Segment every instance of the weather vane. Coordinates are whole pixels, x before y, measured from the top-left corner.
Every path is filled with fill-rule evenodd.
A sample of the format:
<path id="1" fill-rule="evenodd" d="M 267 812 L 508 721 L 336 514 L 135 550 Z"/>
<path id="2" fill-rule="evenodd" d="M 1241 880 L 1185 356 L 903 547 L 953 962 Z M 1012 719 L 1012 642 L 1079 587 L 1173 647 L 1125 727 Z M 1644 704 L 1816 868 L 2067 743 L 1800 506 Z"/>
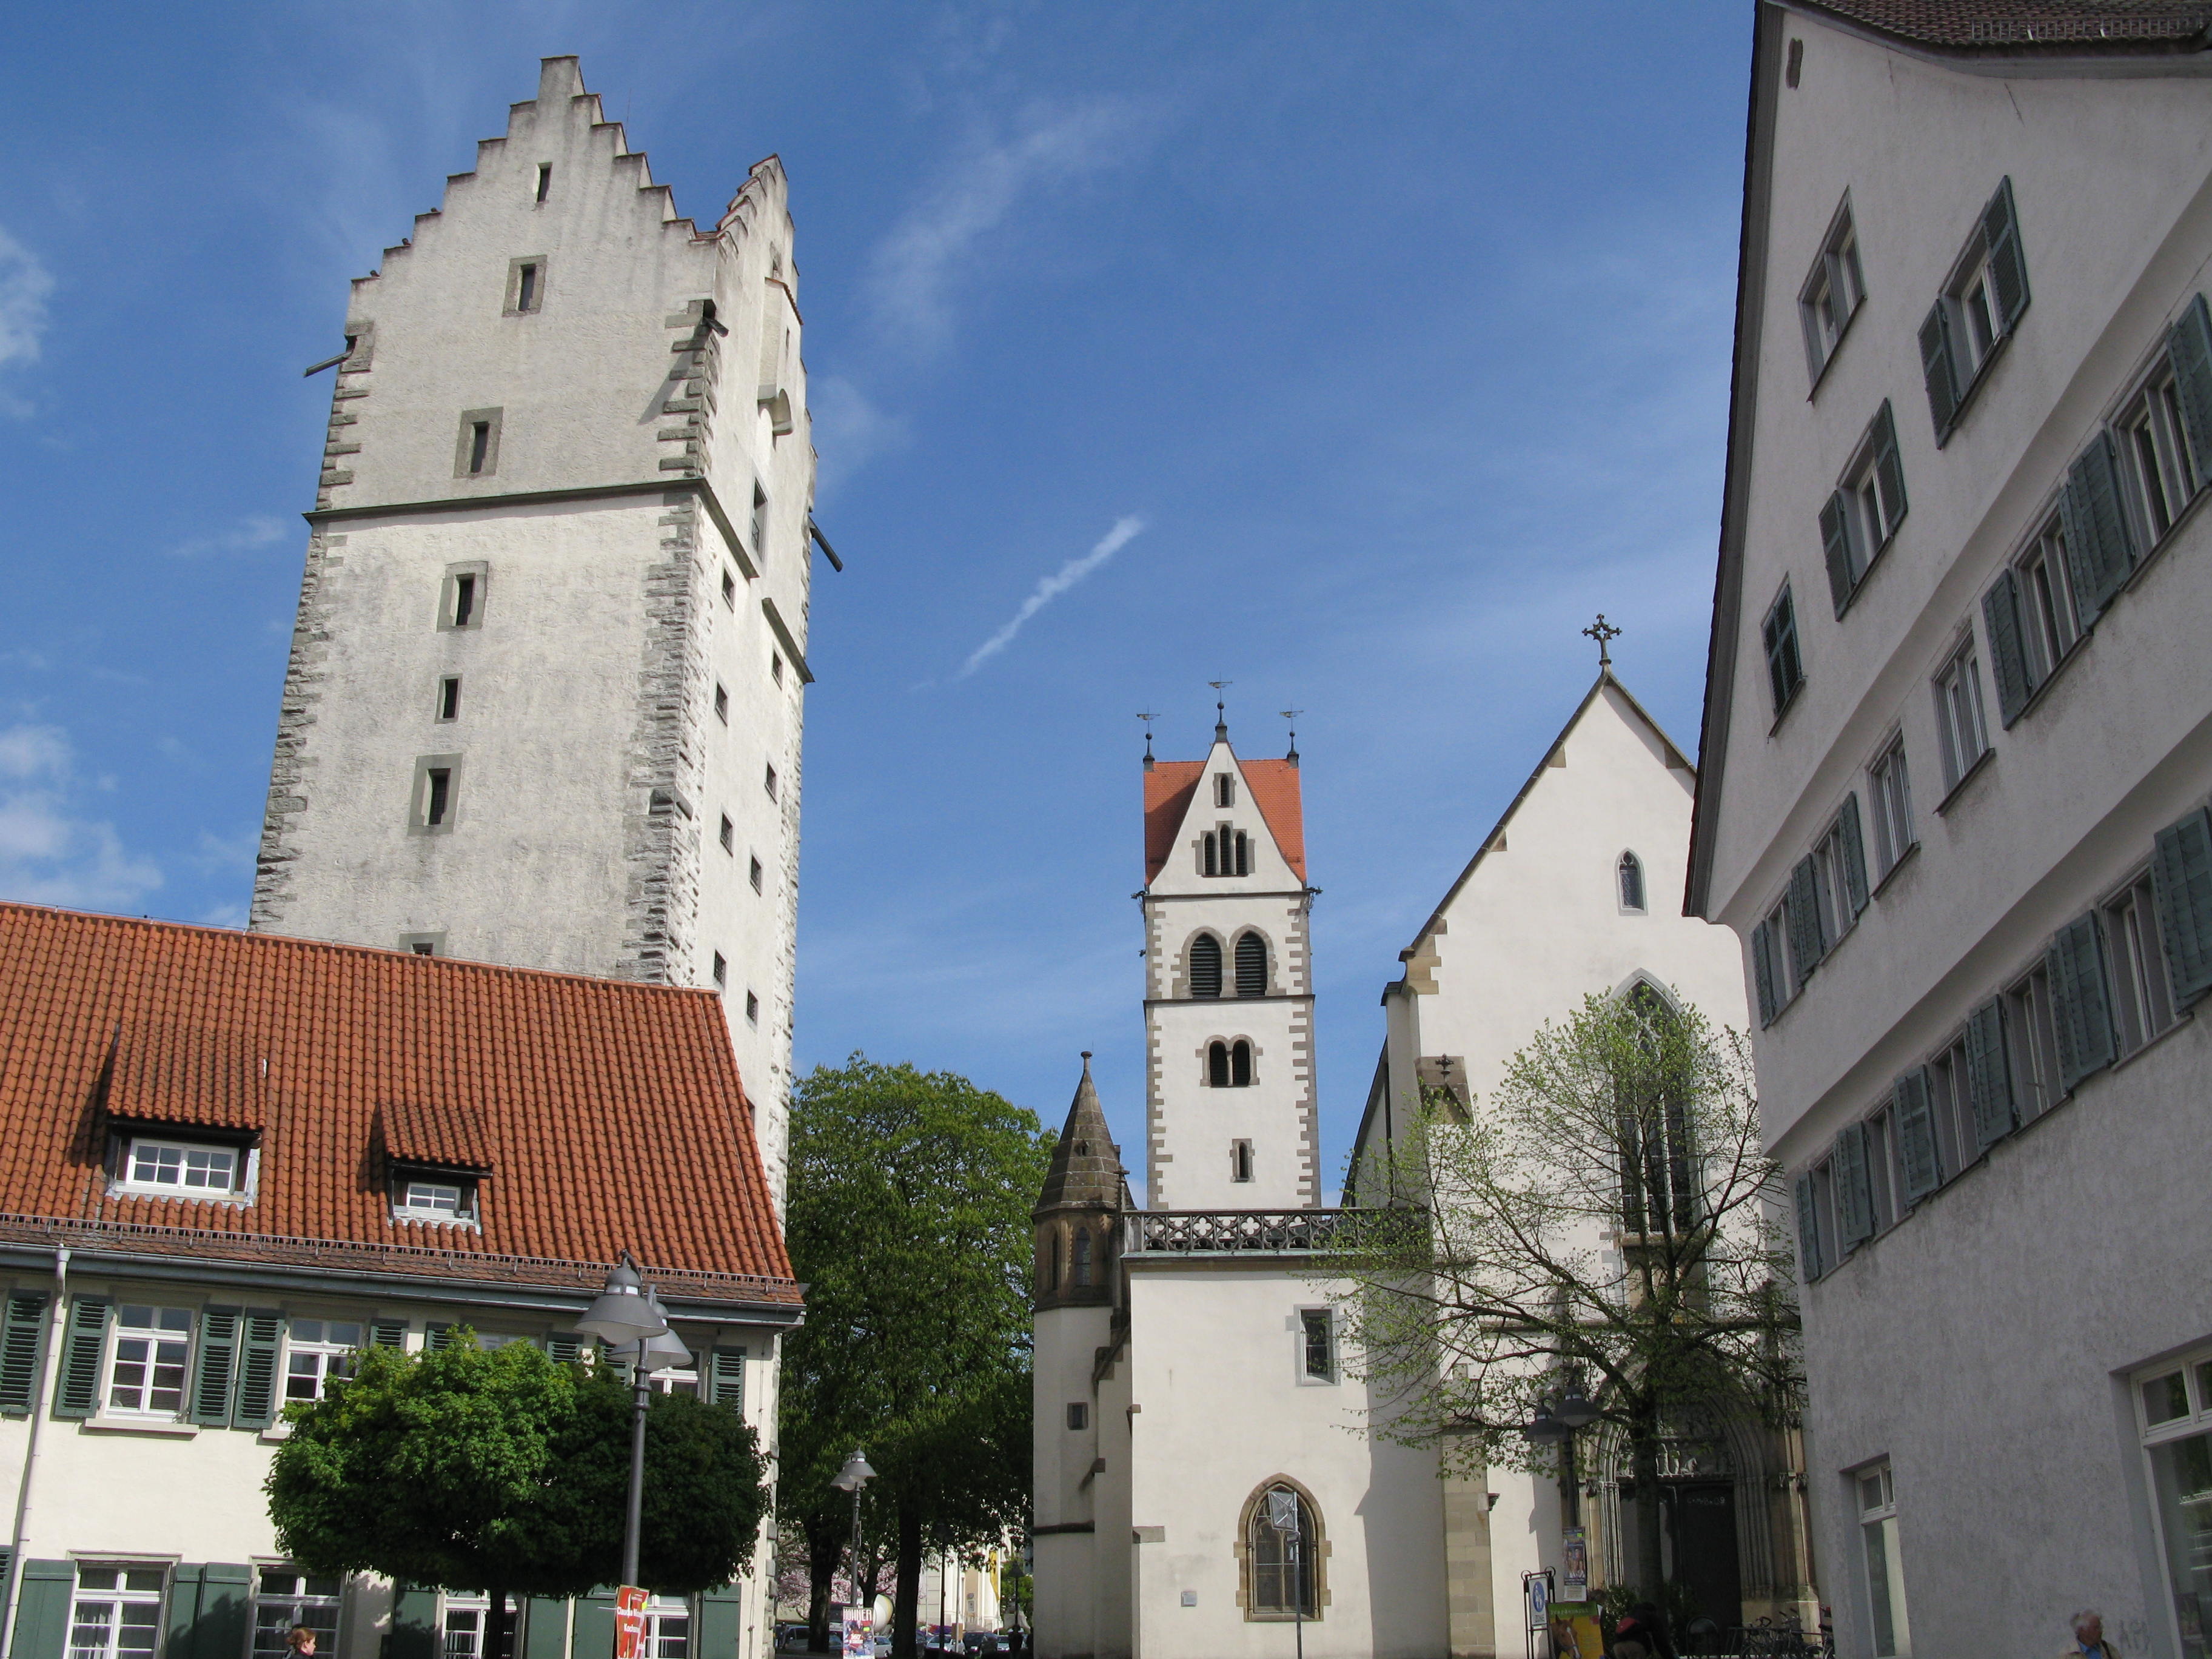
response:
<path id="1" fill-rule="evenodd" d="M 1209 681 L 1208 684 L 1217 691 L 1217 740 L 1225 737 L 1225 701 L 1222 694 L 1234 682 L 1224 679 Z"/>
<path id="2" fill-rule="evenodd" d="M 1608 646 L 1611 640 L 1620 635 L 1623 631 L 1620 628 L 1608 624 L 1603 613 L 1599 613 L 1594 625 L 1581 631 L 1585 635 L 1597 641 L 1601 653 L 1601 669 L 1608 668 L 1611 665 Z"/>
<path id="3" fill-rule="evenodd" d="M 1142 711 L 1135 716 L 1146 724 L 1146 757 L 1148 762 L 1152 758 L 1152 723 L 1161 716 L 1155 711 Z"/>
<path id="4" fill-rule="evenodd" d="M 1288 759 L 1295 761 L 1297 756 L 1294 720 L 1304 711 L 1295 709 L 1286 709 L 1278 712 L 1290 724 Z"/>

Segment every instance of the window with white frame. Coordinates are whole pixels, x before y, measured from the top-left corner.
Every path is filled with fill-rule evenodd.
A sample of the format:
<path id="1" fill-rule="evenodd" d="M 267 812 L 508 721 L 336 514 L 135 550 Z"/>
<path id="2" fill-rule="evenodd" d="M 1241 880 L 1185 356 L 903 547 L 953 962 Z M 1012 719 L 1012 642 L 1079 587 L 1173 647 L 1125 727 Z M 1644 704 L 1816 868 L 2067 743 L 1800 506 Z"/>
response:
<path id="1" fill-rule="evenodd" d="M 2152 878 L 2147 871 L 2126 885 L 2102 908 L 2113 996 L 2113 1017 L 2121 1054 L 2132 1054 L 2172 1026 L 2176 1018 L 2160 932 Z"/>
<path id="2" fill-rule="evenodd" d="M 125 1152 L 120 1184 L 128 1189 L 180 1195 L 226 1198 L 238 1190 L 243 1161 L 240 1148 L 141 1136 L 132 1138 Z"/>
<path id="3" fill-rule="evenodd" d="M 1989 750 L 1978 662 L 1971 635 L 1939 670 L 1934 682 L 1940 749 L 1946 796 Z"/>
<path id="4" fill-rule="evenodd" d="M 442 1620 L 442 1659 L 488 1659 L 487 1637 L 490 1622 L 489 1599 L 483 1594 L 448 1594 L 445 1596 Z M 498 1659 L 513 1659 L 521 1648 L 520 1629 L 527 1603 L 510 1599 Z"/>
<path id="5" fill-rule="evenodd" d="M 642 1659 L 690 1659 L 692 1627 L 691 1611 L 688 1601 L 655 1594 L 647 1604 Z"/>
<path id="6" fill-rule="evenodd" d="M 2179 1362 L 2167 1362 L 2133 1378 L 2138 1428 L 2148 1466 L 2166 1587 L 2179 1618 L 2180 1652 L 2188 1659 L 2203 1659 L 2208 1650 L 2203 1610 L 2212 1608 L 2212 1352 L 2200 1352 Z"/>
<path id="7" fill-rule="evenodd" d="M 306 1574 L 289 1565 L 264 1567 L 257 1573 L 252 1610 L 252 1659 L 292 1659 L 289 1639 L 294 1628 L 304 1626 L 316 1636 L 317 1659 L 334 1659 L 337 1644 L 343 1581 L 338 1577 Z"/>
<path id="8" fill-rule="evenodd" d="M 1812 380 L 1818 382 L 1863 299 L 1865 289 L 1850 206 L 1847 196 L 1832 222 L 1817 259 L 1801 290 L 1799 300 Z"/>
<path id="9" fill-rule="evenodd" d="M 124 1304 L 117 1308 L 109 1349 L 106 1385 L 101 1396 L 108 1413 L 175 1418 L 182 1412 L 194 1319 L 188 1310 Z"/>
<path id="10" fill-rule="evenodd" d="M 401 1171 L 394 1180 L 393 1214 L 399 1218 L 431 1222 L 459 1223 L 474 1221 L 477 1211 L 475 1180 L 452 1171 Z"/>
<path id="11" fill-rule="evenodd" d="M 1332 1311 L 1323 1307 L 1300 1310 L 1302 1374 L 1308 1381 L 1331 1382 L 1335 1378 L 1335 1341 Z"/>
<path id="12" fill-rule="evenodd" d="M 2023 1124 L 2052 1108 L 2064 1092 L 2058 1081 L 2057 1049 L 2048 968 L 2041 962 L 2006 991 L 2004 1023 L 2008 1065 L 2017 1116 Z"/>
<path id="13" fill-rule="evenodd" d="M 2029 292 L 2010 180 L 2007 178 L 1989 199 L 1938 298 L 1919 328 L 1919 343 L 1931 415 L 1939 447 L 1948 438 L 2000 344 L 2010 334 L 2028 302 Z"/>
<path id="14" fill-rule="evenodd" d="M 2054 512 L 1984 598 L 1984 611 L 2002 717 L 2008 726 L 2032 697 L 2066 659 L 2083 636 L 2062 514 Z"/>
<path id="15" fill-rule="evenodd" d="M 1887 1460 L 1856 1472 L 1851 1478 L 1858 1516 L 1864 1592 L 1867 1599 L 1870 1650 L 1875 1659 L 1909 1659 L 1911 1650 L 1899 1551 L 1897 1514 L 1892 1467 Z"/>
<path id="16" fill-rule="evenodd" d="M 1855 794 L 1847 796 L 1841 810 L 1816 843 L 1812 854 L 1814 900 L 1818 907 L 1821 937 L 1829 949 L 1852 928 L 1869 901 L 1869 893 L 1857 799 Z"/>
<path id="17" fill-rule="evenodd" d="M 1885 878 L 1917 843 L 1913 827 L 1909 775 L 1901 733 L 1893 738 L 1869 770 L 1871 812 L 1874 821 L 1878 878 Z"/>
<path id="18" fill-rule="evenodd" d="M 1936 1152 L 1938 1178 L 1943 1182 L 1953 1179 L 1981 1155 L 1973 1124 L 1966 1048 L 1963 1038 L 1953 1040 L 1926 1067 L 1928 1108 Z"/>
<path id="19" fill-rule="evenodd" d="M 285 1398 L 289 1401 L 314 1401 L 323 1398 L 329 1382 L 350 1376 L 356 1354 L 363 1341 L 363 1326 L 357 1322 L 315 1319 L 296 1318 L 290 1321 L 287 1345 Z"/>
<path id="20" fill-rule="evenodd" d="M 1908 508 L 1891 404 L 1885 400 L 1870 422 L 1852 459 L 1819 514 L 1819 525 L 1833 609 L 1840 618 L 1877 558 L 1893 539 Z"/>
<path id="21" fill-rule="evenodd" d="M 1793 1000 L 1803 985 L 1792 944 L 1791 898 L 1786 892 L 1753 929 L 1752 940 L 1755 982 L 1762 1024 L 1771 1022 Z"/>
<path id="22" fill-rule="evenodd" d="M 167 1568 L 156 1565 L 101 1565 L 79 1564 L 70 1620 L 68 1659 L 151 1659 L 158 1646 Z"/>
<path id="23" fill-rule="evenodd" d="M 2179 387 L 2171 363 L 2162 360 L 2152 376 L 2128 403 L 2115 425 L 2128 491 L 2143 546 L 2150 547 L 2163 538 L 2203 483 L 2194 462 L 2183 416 Z"/>

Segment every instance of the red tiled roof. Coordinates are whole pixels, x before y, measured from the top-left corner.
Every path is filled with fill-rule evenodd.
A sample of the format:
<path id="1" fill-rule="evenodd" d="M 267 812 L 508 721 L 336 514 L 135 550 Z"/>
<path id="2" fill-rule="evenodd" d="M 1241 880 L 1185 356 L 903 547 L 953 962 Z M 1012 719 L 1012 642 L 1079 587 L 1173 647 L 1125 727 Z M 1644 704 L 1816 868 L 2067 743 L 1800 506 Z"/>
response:
<path id="1" fill-rule="evenodd" d="M 1155 880 L 1172 852 L 1174 839 L 1182 823 L 1207 763 L 1157 761 L 1143 773 L 1146 886 Z M 1302 883 L 1306 880 L 1300 778 L 1298 766 L 1287 760 L 1240 760 L 1237 762 L 1254 804 L 1257 805 L 1287 861 Z"/>
<path id="2" fill-rule="evenodd" d="M 1903 41 L 1942 49 L 1974 52 L 2046 50 L 2057 56 L 2087 52 L 2201 49 L 2208 26 L 2212 26 L 2212 6 L 2204 0 L 1811 0 L 1805 9 L 1858 23 Z"/>
<path id="3" fill-rule="evenodd" d="M 0 1234 L 52 1219 L 131 1236 L 134 1248 L 255 1258 L 372 1258 L 386 1270 L 495 1279 L 575 1277 L 570 1264 L 610 1264 L 627 1248 L 651 1270 L 692 1278 L 726 1300 L 797 1302 L 718 996 L 709 992 L 650 987 L 285 938 L 0 903 Z M 251 1206 L 109 1194 L 103 1161 L 111 1117 L 259 1130 L 258 1185 Z M 390 1156 L 484 1170 L 480 1231 L 393 1222 L 385 1182 Z"/>

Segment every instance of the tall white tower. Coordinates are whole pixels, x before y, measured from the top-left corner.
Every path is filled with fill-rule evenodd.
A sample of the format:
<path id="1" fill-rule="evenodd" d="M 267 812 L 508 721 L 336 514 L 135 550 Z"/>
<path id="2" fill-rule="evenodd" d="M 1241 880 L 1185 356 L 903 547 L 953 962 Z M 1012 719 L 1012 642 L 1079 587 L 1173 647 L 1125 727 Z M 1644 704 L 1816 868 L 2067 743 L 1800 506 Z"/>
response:
<path id="1" fill-rule="evenodd" d="M 789 1070 L 813 453 L 810 443 L 787 179 L 774 156 L 758 164 L 710 228 L 685 220 L 583 85 L 575 58 L 544 59 L 537 98 L 512 106 L 508 125 L 374 273 L 354 283 L 280 720 L 251 922 L 256 929 L 721 991 L 772 1188 L 781 1201 Z"/>
<path id="2" fill-rule="evenodd" d="M 1309 927 L 1315 890 L 1306 883 L 1298 759 L 1241 761 L 1231 747 L 1224 720 L 1218 720 L 1209 755 L 1200 762 L 1145 761 L 1146 995 L 1148 1208 L 1187 1210 L 1314 1208 L 1321 1204 Z"/>

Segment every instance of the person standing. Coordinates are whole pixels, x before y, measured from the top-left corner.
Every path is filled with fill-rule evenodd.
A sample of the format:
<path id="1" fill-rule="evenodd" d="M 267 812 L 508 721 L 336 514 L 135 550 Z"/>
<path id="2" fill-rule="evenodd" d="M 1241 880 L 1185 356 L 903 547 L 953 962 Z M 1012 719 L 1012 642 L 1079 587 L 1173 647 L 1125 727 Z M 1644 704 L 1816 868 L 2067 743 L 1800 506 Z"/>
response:
<path id="1" fill-rule="evenodd" d="M 2074 1614 L 2070 1623 L 2075 1642 L 2060 1655 L 2061 1659 L 2118 1659 L 2116 1649 L 2104 1638 L 2100 1615 L 2096 1610 L 2083 1610 Z"/>

